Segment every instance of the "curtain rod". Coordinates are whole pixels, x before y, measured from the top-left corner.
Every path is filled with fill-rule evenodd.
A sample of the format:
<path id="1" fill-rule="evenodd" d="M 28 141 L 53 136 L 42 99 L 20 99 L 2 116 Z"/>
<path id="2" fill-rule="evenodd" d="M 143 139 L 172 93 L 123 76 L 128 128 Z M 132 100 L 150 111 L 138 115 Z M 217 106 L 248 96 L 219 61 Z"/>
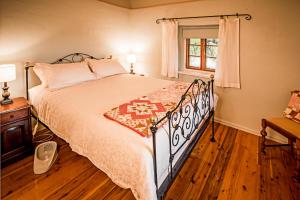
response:
<path id="1" fill-rule="evenodd" d="M 189 19 L 202 18 L 206 18 L 221 17 L 221 18 L 231 16 L 237 16 L 235 17 L 245 16 L 246 21 L 247 20 L 251 20 L 252 18 L 253 17 L 249 14 L 243 14 L 235 13 L 237 14 L 232 14 L 218 15 L 202 16 L 185 17 L 171 18 L 161 18 L 156 20 L 157 25 L 158 23 L 159 25 L 160 21 L 171 20 L 175 20 L 180 19 L 178 20 L 185 19 Z"/>

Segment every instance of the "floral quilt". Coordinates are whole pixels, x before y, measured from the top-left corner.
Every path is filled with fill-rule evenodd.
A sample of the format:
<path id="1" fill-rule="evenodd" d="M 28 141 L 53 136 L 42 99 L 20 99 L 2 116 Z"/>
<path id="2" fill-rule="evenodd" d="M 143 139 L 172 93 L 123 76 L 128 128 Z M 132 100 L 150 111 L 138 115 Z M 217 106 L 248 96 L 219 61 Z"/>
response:
<path id="1" fill-rule="evenodd" d="M 138 98 L 114 108 L 113 108 L 104 114 L 105 117 L 118 123 L 134 131 L 143 137 L 148 137 L 152 134 L 150 130 L 152 123 L 152 118 L 160 119 L 165 116 L 166 112 L 175 108 L 181 97 L 190 85 L 188 83 L 180 82 L 176 82 L 166 87 L 142 97 Z"/>

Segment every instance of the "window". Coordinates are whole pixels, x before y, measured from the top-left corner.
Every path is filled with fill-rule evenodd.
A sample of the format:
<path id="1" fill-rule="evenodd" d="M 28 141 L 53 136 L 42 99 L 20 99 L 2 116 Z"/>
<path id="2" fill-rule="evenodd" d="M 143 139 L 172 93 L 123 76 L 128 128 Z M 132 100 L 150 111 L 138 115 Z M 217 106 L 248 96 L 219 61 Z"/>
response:
<path id="1" fill-rule="evenodd" d="M 218 44 L 218 39 L 210 38 L 204 38 L 206 39 L 198 38 L 189 38 L 187 39 L 186 40 L 186 68 L 188 69 L 201 70 L 210 71 L 214 71 L 216 67 L 216 63 Z"/>

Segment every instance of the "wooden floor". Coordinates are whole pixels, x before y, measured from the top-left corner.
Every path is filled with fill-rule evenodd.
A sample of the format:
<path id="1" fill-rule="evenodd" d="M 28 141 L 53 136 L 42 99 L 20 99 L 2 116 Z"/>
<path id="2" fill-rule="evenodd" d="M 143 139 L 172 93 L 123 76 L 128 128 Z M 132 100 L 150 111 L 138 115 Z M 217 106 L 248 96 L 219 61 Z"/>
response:
<path id="1" fill-rule="evenodd" d="M 273 148 L 267 149 L 267 154 L 264 156 L 260 156 L 259 150 L 259 137 L 221 125 L 216 124 L 216 143 L 209 142 L 209 134 L 212 128 L 209 128 L 200 140 L 167 194 L 165 199 L 243 199 L 268 199 L 272 200 L 277 199 L 300 199 L 300 186 L 292 180 L 295 163 L 287 147 Z M 68 145 L 61 140 L 58 140 L 60 148 L 59 151 L 59 158 L 50 171 L 41 175 L 33 175 L 33 157 L 28 157 L 1 170 L 1 199 L 103 199 L 124 200 L 135 199 L 129 189 L 123 189 L 114 184 L 104 173 L 93 166 L 89 160 L 71 151 Z"/>

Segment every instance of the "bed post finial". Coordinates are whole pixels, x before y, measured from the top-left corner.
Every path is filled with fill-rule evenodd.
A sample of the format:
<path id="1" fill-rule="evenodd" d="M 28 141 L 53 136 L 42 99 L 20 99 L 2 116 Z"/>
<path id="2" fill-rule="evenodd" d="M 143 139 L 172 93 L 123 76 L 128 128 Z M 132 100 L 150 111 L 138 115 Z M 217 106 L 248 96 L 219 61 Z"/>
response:
<path id="1" fill-rule="evenodd" d="M 28 71 L 30 67 L 30 62 L 25 62 L 24 66 L 25 68 L 26 82 L 26 99 L 29 100 L 29 96 L 28 89 L 29 91 L 29 87 L 28 83 L 29 85 L 28 80 Z"/>

